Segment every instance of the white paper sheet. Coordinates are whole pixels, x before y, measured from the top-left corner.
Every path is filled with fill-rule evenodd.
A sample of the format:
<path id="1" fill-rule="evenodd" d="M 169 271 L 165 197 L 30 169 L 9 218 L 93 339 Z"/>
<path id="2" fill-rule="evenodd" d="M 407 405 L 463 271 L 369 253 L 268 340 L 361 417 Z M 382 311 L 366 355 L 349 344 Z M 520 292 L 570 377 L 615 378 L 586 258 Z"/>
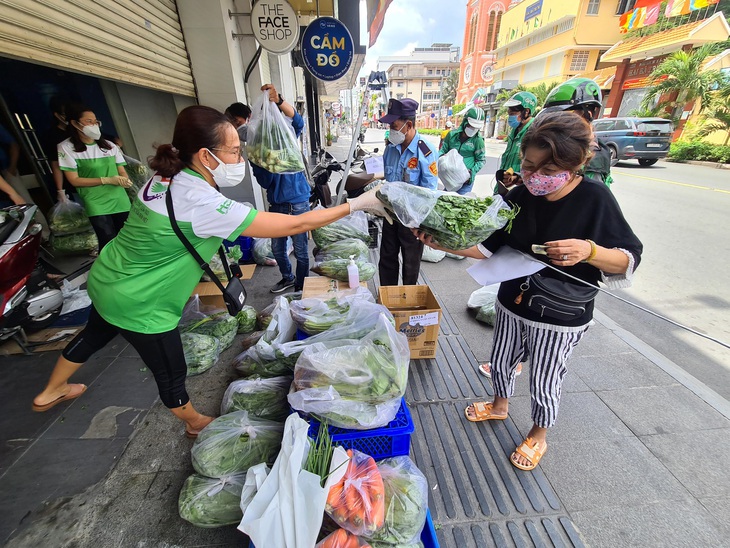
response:
<path id="1" fill-rule="evenodd" d="M 376 174 L 383 173 L 384 169 L 383 156 L 374 156 L 366 159 L 364 161 L 365 168 L 367 173 L 372 174 Z"/>
<path id="2" fill-rule="evenodd" d="M 523 254 L 512 248 L 507 246 L 503 246 L 495 253 L 487 259 L 482 260 L 467 269 L 467 271 L 475 281 L 484 286 L 503 282 L 504 281 L 527 276 L 535 273 L 546 267 L 544 263 Z"/>

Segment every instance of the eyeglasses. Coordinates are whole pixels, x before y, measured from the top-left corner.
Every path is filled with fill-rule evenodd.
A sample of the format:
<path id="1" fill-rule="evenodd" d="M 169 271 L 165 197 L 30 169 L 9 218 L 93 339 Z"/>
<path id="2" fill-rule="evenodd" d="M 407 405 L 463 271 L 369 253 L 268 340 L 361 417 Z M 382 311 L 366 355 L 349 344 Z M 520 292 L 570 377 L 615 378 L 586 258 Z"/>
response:
<path id="1" fill-rule="evenodd" d="M 85 119 L 87 120 L 79 120 L 82 124 L 86 126 L 89 125 L 95 125 L 99 127 L 101 127 L 103 123 L 99 120 Z"/>
<path id="2" fill-rule="evenodd" d="M 243 157 L 243 147 L 239 146 L 240 147 L 234 147 L 230 150 L 222 148 L 214 148 L 211 150 L 221 151 L 232 155 L 236 155 L 239 159 Z"/>

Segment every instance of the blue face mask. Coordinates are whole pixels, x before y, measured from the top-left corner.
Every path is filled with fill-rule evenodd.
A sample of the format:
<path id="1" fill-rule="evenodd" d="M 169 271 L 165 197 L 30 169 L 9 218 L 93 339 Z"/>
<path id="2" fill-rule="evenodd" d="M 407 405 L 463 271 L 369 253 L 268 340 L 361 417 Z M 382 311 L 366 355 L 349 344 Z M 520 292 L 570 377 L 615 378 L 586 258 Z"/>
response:
<path id="1" fill-rule="evenodd" d="M 517 115 L 510 115 L 509 114 L 507 124 L 512 128 L 516 128 L 520 125 L 520 121 Z"/>

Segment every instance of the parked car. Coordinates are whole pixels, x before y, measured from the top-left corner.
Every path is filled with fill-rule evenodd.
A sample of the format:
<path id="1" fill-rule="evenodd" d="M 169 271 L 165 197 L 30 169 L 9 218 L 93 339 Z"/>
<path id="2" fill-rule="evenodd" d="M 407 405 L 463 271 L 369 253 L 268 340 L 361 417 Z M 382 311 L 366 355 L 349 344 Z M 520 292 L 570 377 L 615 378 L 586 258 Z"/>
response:
<path id="1" fill-rule="evenodd" d="M 636 159 L 641 166 L 647 167 L 655 164 L 658 160 L 667 156 L 668 154 L 674 128 L 671 121 L 661 118 L 616 117 L 618 118 L 604 118 L 593 121 L 593 125 L 596 135 L 606 143 L 611 152 L 613 166 L 620 160 Z"/>

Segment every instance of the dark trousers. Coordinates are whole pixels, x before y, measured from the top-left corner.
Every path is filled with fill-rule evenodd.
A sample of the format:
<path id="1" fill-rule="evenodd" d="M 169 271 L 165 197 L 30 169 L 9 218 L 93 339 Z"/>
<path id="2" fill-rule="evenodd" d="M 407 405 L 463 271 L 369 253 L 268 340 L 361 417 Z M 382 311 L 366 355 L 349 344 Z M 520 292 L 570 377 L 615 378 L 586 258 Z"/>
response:
<path id="1" fill-rule="evenodd" d="M 108 344 L 117 334 L 121 334 L 135 349 L 154 376 L 162 402 L 169 408 L 175 408 L 187 404 L 189 400 L 185 385 L 187 369 L 180 333 L 177 328 L 171 331 L 157 334 L 144 334 L 121 329 L 109 323 L 100 316 L 96 309 L 92 306 L 88 322 L 84 329 L 67 345 L 62 354 L 64 358 L 74 363 L 85 363 L 96 352 Z"/>
<path id="2" fill-rule="evenodd" d="M 128 212 L 122 212 L 113 214 L 90 216 L 89 220 L 97 236 L 99 247 L 99 251 L 117 235 L 123 226 L 128 216 Z"/>
<path id="3" fill-rule="evenodd" d="M 393 225 L 383 221 L 383 227 L 381 239 L 379 268 L 380 286 L 398 285 L 399 269 L 399 253 L 402 257 L 402 285 L 416 285 L 419 273 L 421 260 L 424 244 L 415 237 L 409 228 L 394 220 Z"/>

